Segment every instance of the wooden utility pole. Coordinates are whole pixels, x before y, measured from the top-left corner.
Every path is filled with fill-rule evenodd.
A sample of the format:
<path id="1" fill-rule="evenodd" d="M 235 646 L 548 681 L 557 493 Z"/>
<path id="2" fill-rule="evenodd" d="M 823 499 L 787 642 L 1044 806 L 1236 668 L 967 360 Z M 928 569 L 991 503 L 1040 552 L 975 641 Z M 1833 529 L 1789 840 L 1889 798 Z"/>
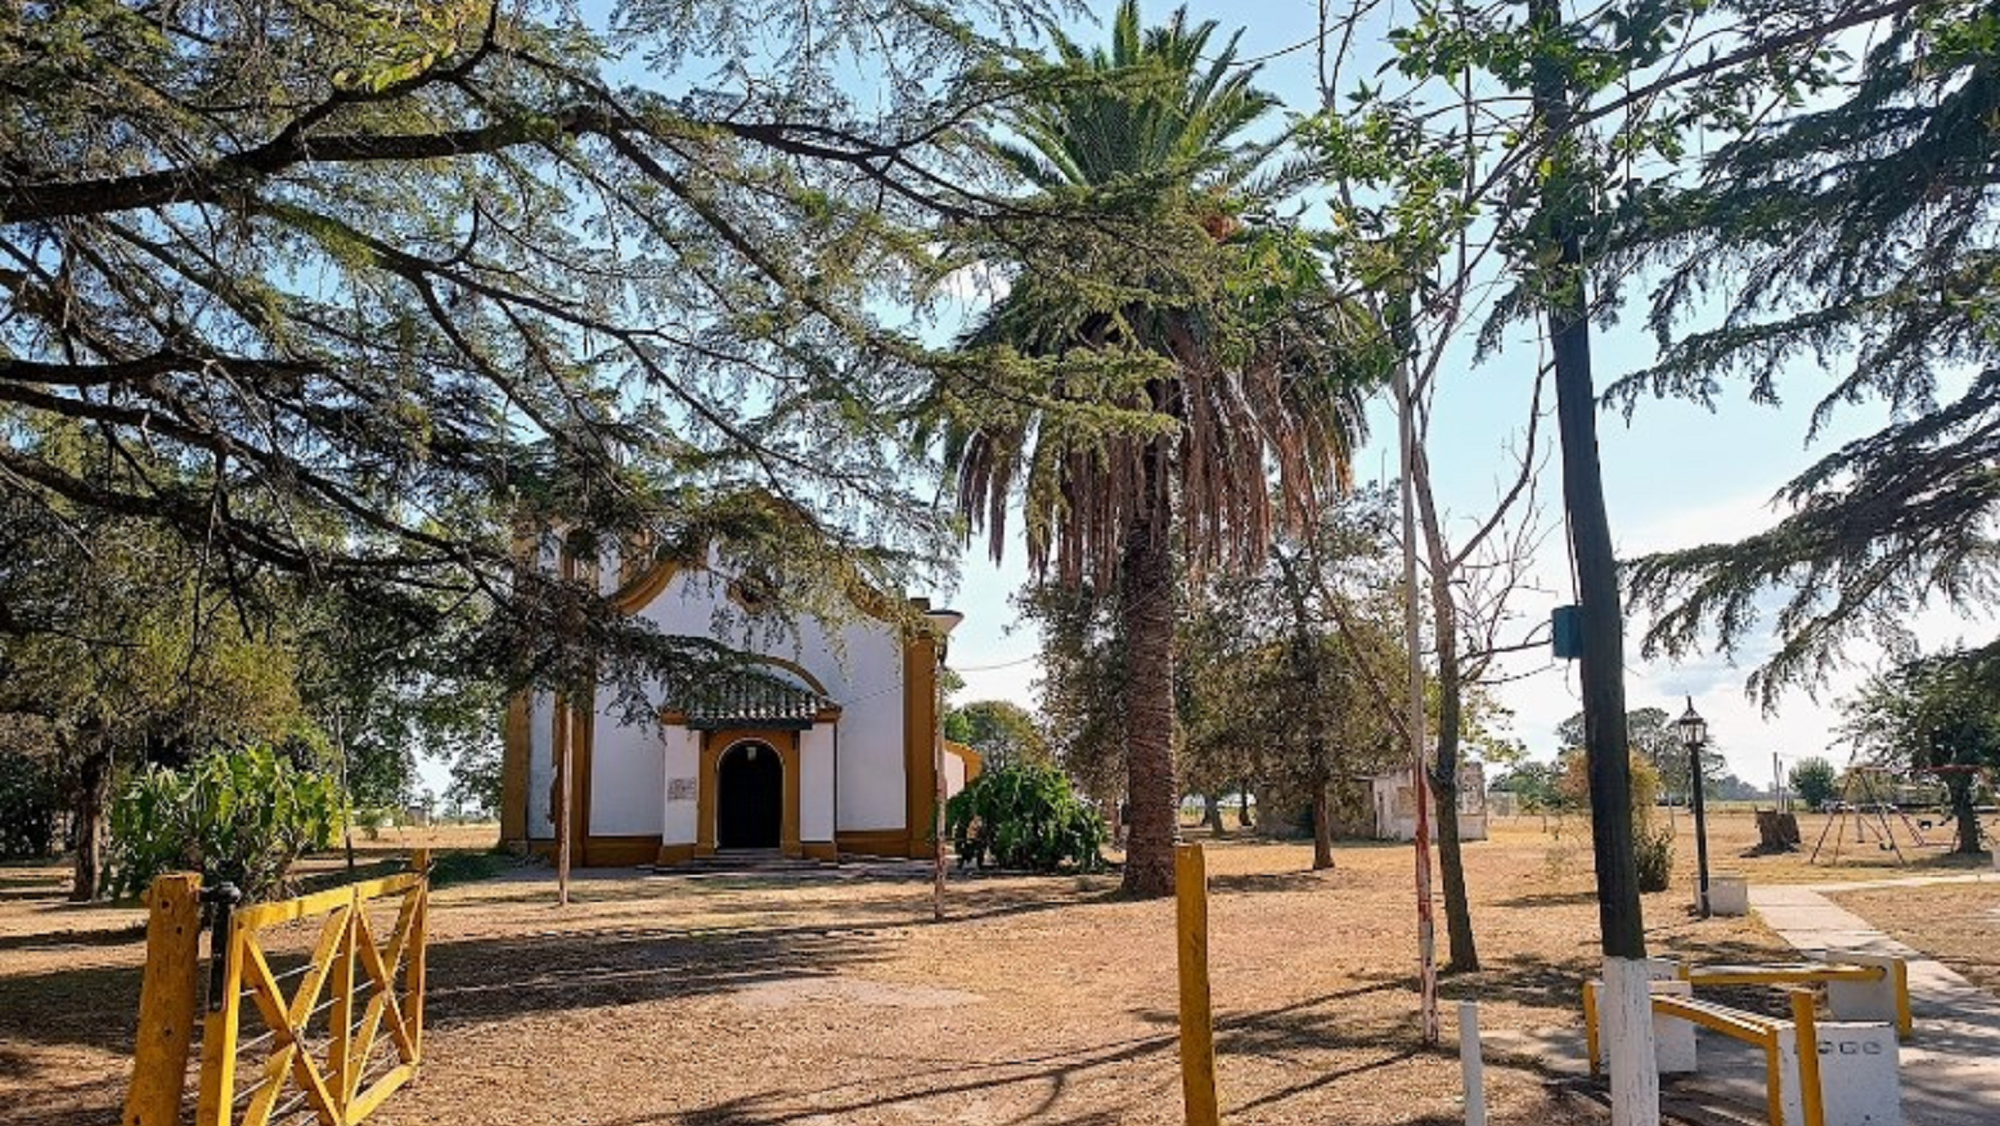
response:
<path id="1" fill-rule="evenodd" d="M 1545 47 L 1533 63 L 1533 107 L 1540 124 L 1545 174 L 1540 202 L 1560 266 L 1548 283 L 1547 323 L 1552 345 L 1565 500 L 1582 620 L 1580 671 L 1605 984 L 1603 1014 L 1609 1055 L 1614 1126 L 1657 1126 L 1659 1116 L 1645 943 L 1638 885 L 1623 684 L 1622 614 L 1598 454 L 1586 284 L 1577 211 L 1587 205 L 1587 189 L 1573 168 L 1571 96 L 1563 63 Z M 1554 42 L 1565 24 L 1561 0 L 1530 0 L 1530 22 L 1540 36 Z"/>
<path id="2" fill-rule="evenodd" d="M 945 915 L 946 859 L 945 844 L 948 791 L 944 761 L 944 678 L 949 634 L 963 621 L 963 614 L 950 609 L 938 608 L 925 610 L 925 619 L 931 631 L 935 658 L 932 669 L 933 691 L 933 739 L 934 921 L 943 922 Z"/>
<path id="3" fill-rule="evenodd" d="M 934 764 L 934 921 L 943 922 L 945 917 L 944 907 L 947 873 L 945 842 L 948 792 L 944 758 L 944 708 L 943 663 L 940 658 L 934 680 Z"/>

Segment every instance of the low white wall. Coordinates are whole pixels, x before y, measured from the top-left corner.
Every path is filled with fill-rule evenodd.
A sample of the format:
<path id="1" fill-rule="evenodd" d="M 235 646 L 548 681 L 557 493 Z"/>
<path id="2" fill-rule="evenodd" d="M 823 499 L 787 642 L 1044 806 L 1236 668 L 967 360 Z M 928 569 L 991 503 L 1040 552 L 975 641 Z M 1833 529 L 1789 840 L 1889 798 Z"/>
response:
<path id="1" fill-rule="evenodd" d="M 527 793 L 527 825 L 530 838 L 554 839 L 554 827 L 552 819 L 551 790 L 554 779 L 552 743 L 553 698 L 546 693 L 537 693 L 532 698 L 529 714 L 530 745 Z"/>

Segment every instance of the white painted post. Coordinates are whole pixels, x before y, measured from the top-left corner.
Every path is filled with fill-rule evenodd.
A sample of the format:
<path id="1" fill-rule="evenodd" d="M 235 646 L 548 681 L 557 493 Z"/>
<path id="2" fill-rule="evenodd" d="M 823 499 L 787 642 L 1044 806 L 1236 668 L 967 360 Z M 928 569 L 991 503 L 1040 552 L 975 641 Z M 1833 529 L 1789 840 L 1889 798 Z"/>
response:
<path id="1" fill-rule="evenodd" d="M 1478 1007 L 1475 1001 L 1460 1001 L 1459 1006 L 1459 1038 L 1465 1102 L 1465 1126 L 1486 1126 L 1487 1116 L 1483 1077 L 1483 1060 L 1478 1020 Z"/>
<path id="2" fill-rule="evenodd" d="M 1659 1126 L 1659 1088 L 1651 998 L 1652 966 L 1649 960 L 1606 956 L 1603 961 L 1603 989 L 1599 997 L 1600 1029 L 1609 1079 L 1613 1126 Z"/>

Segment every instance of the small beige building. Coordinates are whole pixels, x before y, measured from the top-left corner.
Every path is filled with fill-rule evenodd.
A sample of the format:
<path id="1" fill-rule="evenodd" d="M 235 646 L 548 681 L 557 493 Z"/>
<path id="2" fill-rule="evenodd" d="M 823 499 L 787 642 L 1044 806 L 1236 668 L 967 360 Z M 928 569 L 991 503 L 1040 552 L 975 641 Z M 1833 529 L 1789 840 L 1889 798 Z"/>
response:
<path id="1" fill-rule="evenodd" d="M 1415 838 L 1416 793 L 1411 768 L 1404 768 L 1372 776 L 1369 780 L 1369 791 L 1373 813 L 1374 836 L 1378 839 L 1409 841 Z M 1459 767 L 1458 826 L 1460 840 L 1486 840 L 1488 833 L 1485 783 L 1482 763 L 1466 762 Z M 1433 821 L 1431 833 L 1434 839 L 1437 828 Z"/>

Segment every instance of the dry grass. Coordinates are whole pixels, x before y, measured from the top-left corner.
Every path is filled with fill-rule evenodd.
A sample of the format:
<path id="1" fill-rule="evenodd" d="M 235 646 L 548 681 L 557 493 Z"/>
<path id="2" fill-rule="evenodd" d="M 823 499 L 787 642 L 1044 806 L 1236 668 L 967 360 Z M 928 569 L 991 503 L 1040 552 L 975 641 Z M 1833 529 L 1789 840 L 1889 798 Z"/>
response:
<path id="1" fill-rule="evenodd" d="M 545 868 L 439 891 L 434 900 L 430 1023 L 423 1080 L 382 1111 L 381 1122 L 717 1124 L 955 1122 L 1169 1123 L 1179 1121 L 1172 905 L 1118 899 L 1114 879 L 961 878 L 953 883 L 951 922 L 931 926 L 923 872 L 904 866 L 843 868 L 840 878 L 587 876 L 570 910 L 557 910 Z M 1343 846 L 1336 871 L 1312 875 L 1307 847 L 1224 841 L 1211 848 L 1214 991 L 1224 1105 L 1231 1122 L 1443 1123 L 1458 1120 L 1456 1059 L 1421 1047 L 1414 1029 L 1414 935 L 1408 846 Z M 0 909 L 0 1106 L 33 1108 L 23 1122 L 78 1123 L 108 1120 L 122 1091 L 142 952 L 132 908 L 70 908 L 49 900 L 60 884 L 45 870 L 3 870 Z M 1573 1026 L 1577 984 L 1596 959 L 1588 838 L 1575 822 L 1558 839 L 1527 818 L 1466 852 L 1485 971 L 1447 980 L 1445 998 L 1479 997 L 1488 1028 Z M 1649 931 L 1656 951 L 1739 959 L 1782 954 L 1774 938 L 1751 920 L 1691 921 L 1684 891 L 1648 898 Z M 1495 1122 L 1556 1126 L 1603 1121 L 1598 1103 L 1527 1066 L 1502 1066 L 1491 1075 Z"/>
<path id="2" fill-rule="evenodd" d="M 1799 852 L 1766 855 L 1757 853 L 1758 835 L 1750 809 L 1710 811 L 1708 821 L 1711 873 L 1730 872 L 1748 877 L 1753 884 L 1833 883 L 1924 875 L 1934 875 L 1986 868 L 1986 857 L 1953 855 L 1947 851 L 1952 841 L 1949 824 L 1939 824 L 1923 832 L 1931 847 L 1916 847 L 1901 820 L 1890 819 L 1902 855 L 1880 848 L 1879 834 L 1871 817 L 1864 840 L 1856 844 L 1856 814 L 1849 814 L 1844 822 L 1830 814 L 1798 813 L 1798 820 L 1804 844 Z M 1692 816 L 1683 809 L 1674 811 L 1676 879 L 1692 885 L 1697 862 Z M 1564 837 L 1573 835 L 1582 841 L 1588 859 L 1588 825 L 1579 821 L 1561 831 Z M 1817 862 L 1812 861 L 1812 852 L 1824 833 L 1825 843 Z M 1834 829 L 1842 836 L 1836 862 Z M 1541 819 L 1522 817 L 1518 822 L 1539 824 Z M 1935 814 L 1924 814 L 1925 819 L 1938 820 Z"/>
<path id="3" fill-rule="evenodd" d="M 1912 887 L 1869 889 L 1838 893 L 1834 898 L 1841 905 L 1857 913 L 1899 941 L 1929 953 L 1989 991 L 2000 993 L 2000 883 L 1954 883 Z"/>

